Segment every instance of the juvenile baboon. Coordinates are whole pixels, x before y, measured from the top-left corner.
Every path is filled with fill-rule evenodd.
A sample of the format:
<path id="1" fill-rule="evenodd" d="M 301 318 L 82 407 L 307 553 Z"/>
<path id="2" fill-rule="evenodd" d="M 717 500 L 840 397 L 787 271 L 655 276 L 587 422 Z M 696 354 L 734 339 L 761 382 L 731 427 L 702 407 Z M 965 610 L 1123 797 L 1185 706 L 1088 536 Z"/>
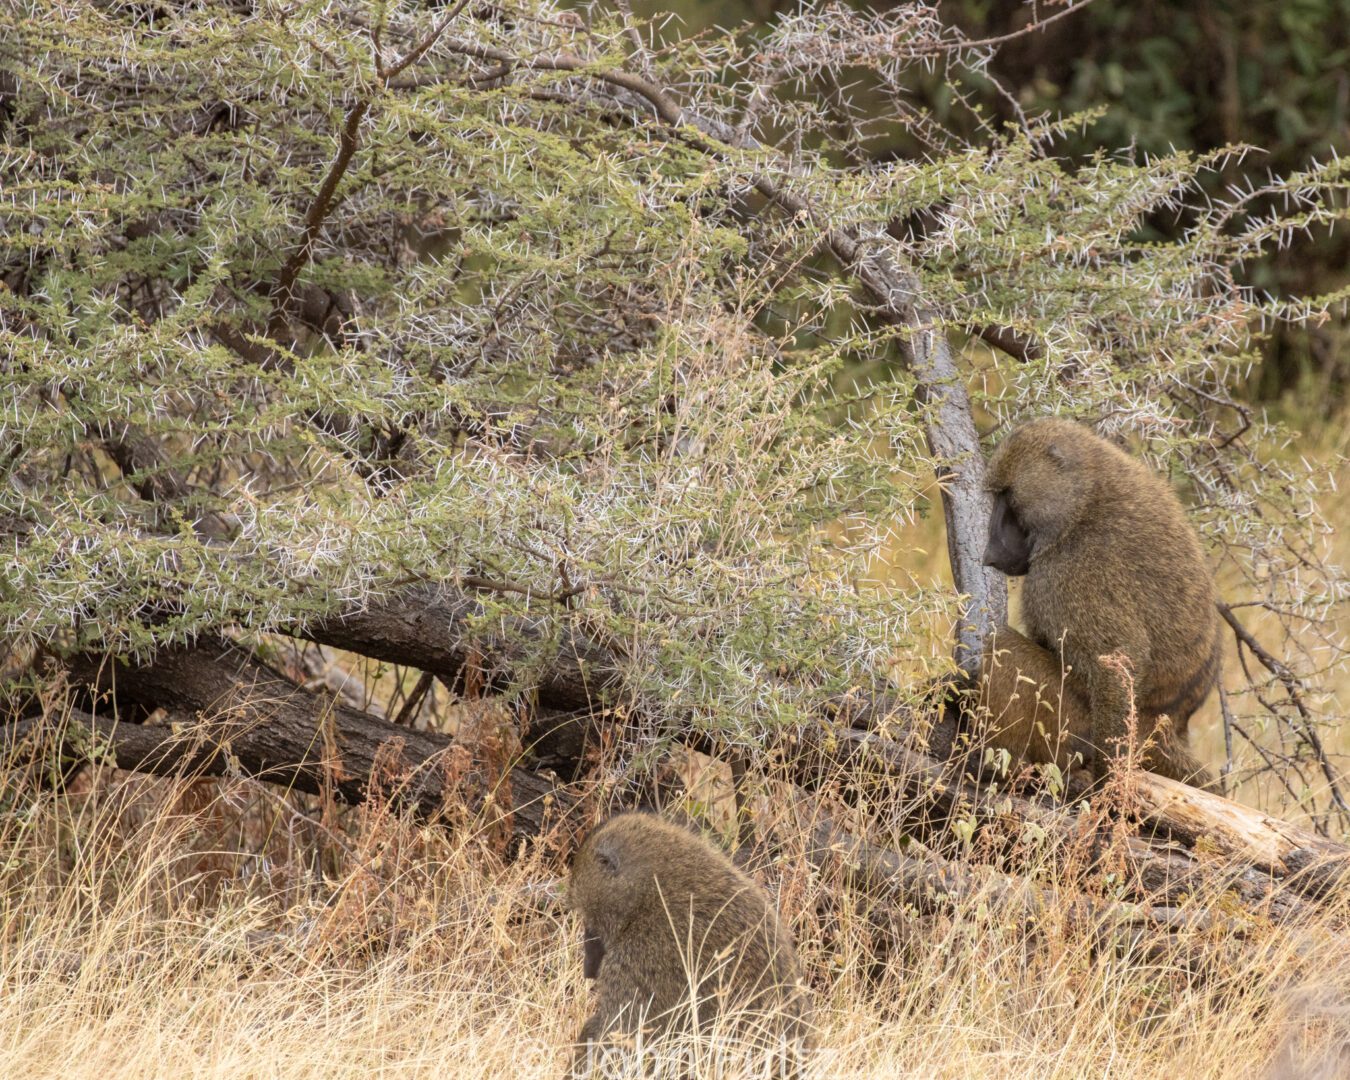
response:
<path id="1" fill-rule="evenodd" d="M 1171 487 L 1142 464 L 1080 425 L 1063 419 L 1042 418 L 1019 427 L 1001 442 L 990 460 L 988 485 L 995 499 L 984 562 L 1012 576 L 1025 575 L 1022 599 L 1026 638 L 1004 628 L 997 637 L 1009 654 L 986 681 L 986 695 L 996 713 L 1001 706 L 1008 715 L 1006 738 L 993 733 L 993 742 L 1016 753 L 1019 740 L 1062 763 L 1076 751 L 1099 777 L 1126 732 L 1131 696 L 1121 677 L 1100 658 L 1123 652 L 1132 668 L 1139 737 L 1152 741 L 1143 763 L 1150 771 L 1210 788 L 1214 778 L 1184 746 L 1188 721 L 1217 681 L 1222 646 L 1213 585 L 1199 541 Z M 1031 735 L 1049 711 L 1036 705 L 1034 689 L 1009 705 L 1007 696 L 1017 669 L 1044 687 L 1042 698 L 1058 699 L 1061 680 L 1066 692 L 1059 706 L 1062 722 L 1045 737 Z"/>
<path id="2" fill-rule="evenodd" d="M 1012 763 L 1054 764 L 1067 774 L 1074 754 L 1090 736 L 1087 706 L 1077 688 L 1067 683 L 1058 659 L 1010 627 L 1002 626 L 988 641 L 982 658 L 977 713 L 981 723 L 975 733 L 978 746 L 1007 749 Z"/>
<path id="3" fill-rule="evenodd" d="M 606 1040 L 643 1032 L 654 1039 L 672 1033 L 707 1032 L 720 1014 L 733 1009 L 741 1022 L 735 1033 L 784 1064 L 774 1075 L 792 1073 L 797 1055 L 809 1040 L 810 1006 L 790 933 L 780 923 L 767 894 L 713 845 L 684 829 L 644 813 L 624 813 L 608 820 L 589 835 L 574 856 L 568 890 L 569 903 L 581 916 L 585 929 L 585 974 L 597 980 L 597 1007 L 580 1032 L 572 1073 L 584 1076 L 591 1058 Z"/>

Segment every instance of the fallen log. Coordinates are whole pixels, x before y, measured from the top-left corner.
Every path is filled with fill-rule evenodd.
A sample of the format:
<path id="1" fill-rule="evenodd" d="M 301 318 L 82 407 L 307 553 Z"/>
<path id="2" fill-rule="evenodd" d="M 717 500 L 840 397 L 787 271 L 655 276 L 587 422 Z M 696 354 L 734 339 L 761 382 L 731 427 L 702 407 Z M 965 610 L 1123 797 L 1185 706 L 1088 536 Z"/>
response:
<path id="1" fill-rule="evenodd" d="M 1321 838 L 1221 797 L 1148 773 L 1137 773 L 1132 779 L 1145 829 L 1118 853 L 1141 895 L 1178 898 L 1204 890 L 1230 891 L 1241 904 L 1282 920 L 1307 912 L 1307 901 L 1330 897 L 1337 883 L 1350 884 L 1350 847 Z M 836 728 L 812 738 L 813 770 L 850 769 L 885 778 L 901 788 L 897 804 L 904 821 L 928 834 L 949 833 L 957 823 L 972 822 L 976 829 L 1005 837 L 1004 853 L 1029 833 L 1058 846 L 1083 845 L 1095 824 L 1082 816 L 1082 804 L 1046 803 L 1026 796 L 972 784 L 935 759 L 886 736 L 850 728 Z"/>
<path id="2" fill-rule="evenodd" d="M 1052 925 L 1090 942 L 1093 948 L 1192 971 L 1220 970 L 1242 944 L 1250 926 L 1238 918 L 1189 901 L 1178 904 L 1139 903 L 1089 896 L 979 866 L 944 859 L 928 851 L 916 855 L 873 844 L 821 809 L 815 800 L 799 790 L 787 794 L 789 830 L 807 837 L 806 858 L 820 874 L 840 873 L 855 887 L 895 909 L 911 910 L 922 919 L 938 915 L 966 916 L 983 911 L 999 924 L 1035 937 Z M 783 845 L 792 847 L 793 837 L 786 836 Z"/>
<path id="3" fill-rule="evenodd" d="M 72 718 L 108 744 L 120 767 L 164 775 L 188 772 L 213 776 L 238 774 L 312 794 L 330 792 L 346 803 L 364 802 L 378 783 L 381 795 L 433 820 L 458 798 L 445 759 L 454 742 L 450 736 L 401 728 L 335 701 L 333 695 L 308 692 L 257 661 L 246 649 L 215 639 L 189 649 L 164 650 L 150 665 L 131 666 L 78 657 L 69 664 L 71 680 L 124 708 L 138 704 L 146 713 L 163 708 L 176 724 L 142 725 L 99 708 L 74 713 Z M 499 788 L 517 840 L 539 835 L 561 815 L 563 797 L 551 780 L 523 767 L 511 768 Z"/>
<path id="4" fill-rule="evenodd" d="M 484 604 L 470 592 L 425 587 L 408 589 L 390 602 L 319 620 L 294 629 L 295 636 L 386 662 L 408 665 L 436 675 L 454 689 L 470 681 L 490 690 L 502 690 L 508 683 L 529 694 L 546 710 L 569 711 L 591 707 L 604 689 L 618 684 L 614 654 L 572 630 L 558 634 L 549 617 L 493 619 L 491 634 L 483 630 Z"/>
<path id="5" fill-rule="evenodd" d="M 167 650 L 149 664 L 129 667 L 84 656 L 69 664 L 73 682 L 111 696 L 126 714 L 120 724 L 99 704 L 75 718 L 110 747 L 120 766 L 160 774 L 192 770 L 203 775 L 245 775 L 312 793 L 329 792 L 348 802 L 360 802 L 374 790 L 425 817 L 436 818 L 464 794 L 453 787 L 444 761 L 451 737 L 403 728 L 297 686 L 232 643 L 212 639 L 189 649 Z M 1243 905 L 1277 921 L 1301 916 L 1315 900 L 1333 892 L 1347 850 L 1214 796 L 1146 775 L 1140 778 L 1142 817 L 1148 832 L 1117 846 L 1116 855 L 1124 860 L 1135 898 L 1152 907 L 1175 905 L 1194 894 L 1227 892 Z M 1080 806 L 1044 803 L 1020 794 L 991 791 L 958 778 L 938 761 L 882 734 L 823 724 L 797 747 L 805 778 L 813 783 L 850 769 L 892 784 L 886 809 L 899 808 L 901 820 L 950 834 L 952 822 L 969 820 L 1012 851 L 1030 833 L 1053 844 L 1091 844 L 1093 824 Z M 517 763 L 506 771 L 499 789 L 516 840 L 537 835 L 571 810 L 576 798 L 554 780 Z M 887 873 L 906 881 L 906 895 L 919 896 L 953 874 L 958 862 L 933 854 L 916 863 L 895 863 Z M 137 725 L 129 708 L 167 711 L 173 725 Z M 1023 844 L 1030 861 L 1045 858 L 1045 844 Z M 1019 869 L 1011 857 L 1003 867 Z"/>
<path id="6" fill-rule="evenodd" d="M 1191 846 L 1202 844 L 1224 854 L 1250 863 L 1256 870 L 1277 879 L 1313 899 L 1321 899 L 1350 887 L 1350 847 L 1214 794 L 1155 774 L 1143 773 L 1135 780 L 1142 794 L 1142 814 L 1148 823 Z"/>
<path id="7" fill-rule="evenodd" d="M 1198 966 L 1209 953 L 1190 945 L 1179 951 L 1168 931 L 1219 928 L 1212 913 L 1181 905 L 1141 904 L 1057 892 L 1049 887 L 985 867 L 964 865 L 927 851 L 899 852 L 866 840 L 828 813 L 804 790 L 791 789 L 787 800 L 794 826 L 807 838 L 806 857 L 820 872 L 842 871 L 852 886 L 886 904 L 926 914 L 953 914 L 977 906 L 1005 925 L 1016 925 L 1035 933 L 1051 912 L 1058 912 L 1067 931 L 1091 935 L 1096 947 L 1143 949 L 1146 956 Z M 24 752 L 26 745 L 54 738 L 62 743 L 63 752 L 153 775 L 184 777 L 245 775 L 316 794 L 325 789 L 318 762 L 309 758 L 296 766 L 258 765 L 250 739 L 232 727 L 228 741 L 215 741 L 210 732 L 220 724 L 178 714 L 152 724 L 133 723 L 68 707 L 59 718 L 32 718 L 4 727 L 3 749 L 7 759 Z M 544 828 L 559 825 L 579 805 L 573 796 L 523 768 L 511 769 L 515 831 L 518 837 L 538 835 Z M 422 769 L 419 787 L 401 791 L 403 806 L 436 818 L 452 793 L 436 786 L 434 769 Z M 350 717 L 343 717 L 343 744 L 352 745 Z M 1239 938 L 1243 929 L 1227 919 L 1223 925 Z M 71 953 L 72 971 L 79 972 L 83 959 Z M 791 837 L 783 837 L 782 847 L 800 847 Z M 530 799 L 522 794 L 527 788 L 541 793 Z"/>

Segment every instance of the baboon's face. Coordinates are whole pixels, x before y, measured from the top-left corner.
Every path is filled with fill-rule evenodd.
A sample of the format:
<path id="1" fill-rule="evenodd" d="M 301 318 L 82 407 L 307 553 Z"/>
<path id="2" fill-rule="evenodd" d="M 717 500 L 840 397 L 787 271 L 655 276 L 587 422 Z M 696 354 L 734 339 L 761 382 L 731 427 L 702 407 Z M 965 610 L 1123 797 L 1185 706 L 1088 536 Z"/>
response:
<path id="1" fill-rule="evenodd" d="M 1009 576 L 1022 576 L 1028 572 L 1033 548 L 1032 538 L 1022 524 L 1012 503 L 1009 491 L 1001 490 L 994 493 L 994 502 L 990 520 L 988 542 L 983 558 L 984 565 L 992 566 Z"/>
<path id="2" fill-rule="evenodd" d="M 1084 456 L 1090 452 L 1090 442 L 1094 437 L 1075 424 L 1051 418 L 1025 424 L 1002 440 L 990 459 L 987 486 L 994 499 L 984 563 L 1012 576 L 1026 575 L 1040 548 L 1056 540 L 1081 517 L 1090 498 L 1086 485 Z"/>
<path id="3" fill-rule="evenodd" d="M 625 922 L 628 914 L 642 899 L 639 883 L 651 880 L 651 871 L 647 869 L 641 852 L 634 851 L 615 830 L 602 826 L 591 834 L 574 855 L 568 889 L 568 903 L 583 917 L 589 932 L 604 935 Z"/>

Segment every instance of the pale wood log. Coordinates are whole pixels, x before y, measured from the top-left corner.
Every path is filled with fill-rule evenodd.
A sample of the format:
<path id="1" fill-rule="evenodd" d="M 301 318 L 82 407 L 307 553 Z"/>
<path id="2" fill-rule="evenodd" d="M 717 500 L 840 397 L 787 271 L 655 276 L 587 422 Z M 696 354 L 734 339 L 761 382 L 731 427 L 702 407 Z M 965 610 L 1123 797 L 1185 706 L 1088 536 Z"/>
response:
<path id="1" fill-rule="evenodd" d="M 1131 779 L 1147 833 L 1130 839 L 1121 855 L 1143 894 L 1174 900 L 1202 891 L 1229 891 L 1243 904 L 1281 921 L 1308 913 L 1308 901 L 1330 895 L 1338 868 L 1345 868 L 1350 849 L 1212 794 L 1148 773 L 1138 773 Z M 1030 829 L 1055 846 L 1084 843 L 1089 822 L 1081 815 L 1082 804 L 1047 801 L 959 778 L 951 767 L 884 735 L 851 729 L 835 729 L 811 742 L 811 749 L 825 769 L 857 769 L 902 785 L 900 811 L 908 824 L 933 832 L 948 831 L 954 822 L 973 819 L 978 829 L 1007 837 L 1003 850 L 1010 852 Z M 1283 835 L 1282 860 L 1269 857 L 1276 835 Z M 1250 848 L 1238 841 L 1243 835 L 1264 840 L 1265 846 Z M 1176 811 L 1154 810 L 1154 802 L 1166 796 Z M 1233 828 L 1234 821 L 1247 823 L 1245 833 Z M 1256 824 L 1262 820 L 1274 823 L 1263 831 Z M 1212 821 L 1217 832 L 1207 831 L 1206 820 Z M 1181 798 L 1182 793 L 1198 796 L 1194 801 Z"/>
<path id="2" fill-rule="evenodd" d="M 1222 797 L 1152 773 L 1141 773 L 1134 779 L 1141 796 L 1140 809 L 1145 821 L 1194 846 L 1202 846 L 1248 862 L 1257 870 L 1287 882 L 1292 887 L 1313 898 L 1322 898 L 1350 886 L 1350 848 L 1300 827 Z"/>

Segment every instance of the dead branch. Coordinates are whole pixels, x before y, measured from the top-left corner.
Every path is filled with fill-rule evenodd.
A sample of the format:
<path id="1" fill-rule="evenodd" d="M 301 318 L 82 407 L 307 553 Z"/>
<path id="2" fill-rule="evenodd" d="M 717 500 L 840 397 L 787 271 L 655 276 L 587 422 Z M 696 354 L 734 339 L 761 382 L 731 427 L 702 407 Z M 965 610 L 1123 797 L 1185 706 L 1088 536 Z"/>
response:
<path id="1" fill-rule="evenodd" d="M 1199 792 L 1203 800 L 1187 799 L 1196 789 L 1142 772 L 1133 778 L 1146 827 L 1125 846 L 1121 856 L 1138 895 L 1177 899 L 1205 888 L 1230 892 L 1241 904 L 1284 920 L 1310 911 L 1309 901 L 1329 896 L 1338 876 L 1350 870 L 1350 848 L 1333 843 L 1215 795 Z M 984 838 L 1004 838 L 993 849 L 1017 866 L 1021 846 L 1033 860 L 1044 855 L 1045 845 L 1062 848 L 1091 841 L 1092 820 L 1082 816 L 1079 805 L 1050 802 L 974 784 L 956 776 L 948 766 L 887 736 L 853 729 L 835 729 L 812 740 L 811 753 L 823 771 L 851 770 L 900 784 L 897 802 L 903 821 L 939 843 L 952 837 L 952 825 L 968 821 Z M 1039 842 L 1029 847 L 1023 842 L 1031 835 Z"/>
<path id="2" fill-rule="evenodd" d="M 397 663 L 431 672 L 453 689 L 472 683 L 494 691 L 508 687 L 530 694 L 545 711 L 589 708 L 616 682 L 618 669 L 613 654 L 576 633 L 566 634 L 546 665 L 528 654 L 553 639 L 544 619 L 518 619 L 502 625 L 492 639 L 485 640 L 475 621 L 484 608 L 473 596 L 450 589 L 411 588 L 385 604 L 317 621 L 295 630 L 297 636 L 387 662 Z M 519 684 L 522 670 L 542 671 L 530 685 Z"/>
<path id="3" fill-rule="evenodd" d="M 1341 782 L 1319 738 L 1313 718 L 1305 700 L 1298 679 L 1290 668 L 1266 650 L 1244 626 L 1227 603 L 1217 602 L 1217 607 L 1221 616 L 1233 631 L 1240 647 L 1245 646 L 1262 665 L 1278 679 L 1299 716 L 1298 731 L 1310 748 L 1328 784 L 1332 799 L 1343 815 L 1350 816 L 1350 811 L 1341 789 Z"/>
<path id="4" fill-rule="evenodd" d="M 1137 781 L 1144 796 L 1144 813 L 1147 821 L 1192 845 L 1201 844 L 1249 863 L 1256 871 L 1287 882 L 1292 888 L 1312 898 L 1322 898 L 1350 885 L 1350 848 L 1217 795 L 1150 773 L 1141 773 Z"/>
<path id="5" fill-rule="evenodd" d="M 428 819 L 436 819 L 460 798 L 448 781 L 446 753 L 452 744 L 450 736 L 401 728 L 336 702 L 332 695 L 308 692 L 267 668 L 242 648 L 212 640 L 191 649 L 166 650 L 151 664 L 133 667 L 79 657 L 70 663 L 71 682 L 94 689 L 95 706 L 73 718 L 108 745 L 120 767 L 158 774 L 241 775 L 316 795 L 329 791 L 350 804 L 364 801 L 377 783 L 382 795 Z M 566 801 L 549 779 L 525 768 L 513 767 L 499 790 L 508 791 L 516 839 L 538 835 L 555 819 Z M 170 726 L 136 724 L 137 707 L 146 712 L 163 708 L 176 722 Z"/>

